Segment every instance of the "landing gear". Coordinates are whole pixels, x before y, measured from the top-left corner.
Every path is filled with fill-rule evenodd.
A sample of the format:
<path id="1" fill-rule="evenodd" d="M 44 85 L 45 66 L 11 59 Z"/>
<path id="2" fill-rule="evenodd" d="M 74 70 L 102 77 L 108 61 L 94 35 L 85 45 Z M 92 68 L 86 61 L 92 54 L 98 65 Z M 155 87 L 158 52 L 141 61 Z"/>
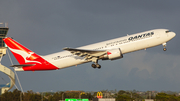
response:
<path id="1" fill-rule="evenodd" d="M 163 51 L 164 51 L 168 50 L 166 48 L 166 43 L 164 43 L 162 44 L 164 48 L 163 47 Z"/>
<path id="2" fill-rule="evenodd" d="M 97 68 L 100 69 L 101 67 L 102 66 L 98 64 L 98 58 L 94 58 L 93 57 L 92 62 L 96 63 L 91 65 L 93 68 Z"/>
<path id="3" fill-rule="evenodd" d="M 96 68 L 96 65 L 94 64 L 90 65 L 94 68 Z"/>
<path id="4" fill-rule="evenodd" d="M 97 64 L 93 64 L 91 65 L 93 68 L 97 68 L 100 69 L 101 67 L 101 65 Z"/>
<path id="5" fill-rule="evenodd" d="M 99 70 L 101 67 L 101 65 L 97 64 L 96 65 L 96 66 Z"/>
<path id="6" fill-rule="evenodd" d="M 164 48 L 162 49 L 165 51 L 168 49 Z"/>

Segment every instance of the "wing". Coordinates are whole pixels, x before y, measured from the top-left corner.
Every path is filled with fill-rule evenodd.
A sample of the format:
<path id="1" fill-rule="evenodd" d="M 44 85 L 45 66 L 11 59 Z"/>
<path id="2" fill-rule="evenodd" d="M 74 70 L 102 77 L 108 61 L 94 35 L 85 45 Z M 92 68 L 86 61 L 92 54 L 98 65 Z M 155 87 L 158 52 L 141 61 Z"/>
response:
<path id="1" fill-rule="evenodd" d="M 68 47 L 62 49 L 65 50 L 69 51 L 73 54 L 78 56 L 83 57 L 87 60 L 87 59 L 98 58 L 103 55 L 107 54 L 107 51 L 105 50 L 89 50 L 81 49 L 67 48 Z"/>

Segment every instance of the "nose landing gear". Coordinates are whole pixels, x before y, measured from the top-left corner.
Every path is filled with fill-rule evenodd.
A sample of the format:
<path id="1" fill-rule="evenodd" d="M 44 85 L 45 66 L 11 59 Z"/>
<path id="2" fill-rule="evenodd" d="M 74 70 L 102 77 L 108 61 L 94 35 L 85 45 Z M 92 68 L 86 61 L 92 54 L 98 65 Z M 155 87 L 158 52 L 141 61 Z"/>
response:
<path id="1" fill-rule="evenodd" d="M 164 48 L 163 47 L 163 51 L 164 51 L 168 50 L 166 48 L 166 43 L 164 43 L 162 44 Z"/>
<path id="2" fill-rule="evenodd" d="M 162 49 L 165 51 L 168 49 L 164 48 Z"/>

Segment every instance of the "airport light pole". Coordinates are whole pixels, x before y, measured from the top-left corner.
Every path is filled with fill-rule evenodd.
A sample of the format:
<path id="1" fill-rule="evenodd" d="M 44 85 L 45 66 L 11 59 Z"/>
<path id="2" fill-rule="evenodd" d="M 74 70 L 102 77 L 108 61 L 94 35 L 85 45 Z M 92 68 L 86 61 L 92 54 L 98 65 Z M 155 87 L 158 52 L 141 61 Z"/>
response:
<path id="1" fill-rule="evenodd" d="M 130 90 L 131 97 L 131 101 L 132 99 L 132 92 Z"/>
<path id="2" fill-rule="evenodd" d="M 22 101 L 22 92 L 20 92 L 20 101 Z"/>
<path id="3" fill-rule="evenodd" d="M 43 101 L 43 93 L 42 91 L 41 98 L 42 96 L 42 101 Z"/>
<path id="4" fill-rule="evenodd" d="M 62 101 L 63 101 L 64 91 L 62 94 Z"/>

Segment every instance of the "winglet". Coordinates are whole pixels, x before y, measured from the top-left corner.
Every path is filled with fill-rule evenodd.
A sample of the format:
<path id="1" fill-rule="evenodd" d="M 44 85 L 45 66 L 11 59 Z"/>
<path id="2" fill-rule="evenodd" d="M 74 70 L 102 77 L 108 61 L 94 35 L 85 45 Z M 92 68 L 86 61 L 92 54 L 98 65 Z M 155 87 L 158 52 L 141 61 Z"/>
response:
<path id="1" fill-rule="evenodd" d="M 65 50 L 71 49 L 67 47 L 66 47 L 62 49 Z"/>

